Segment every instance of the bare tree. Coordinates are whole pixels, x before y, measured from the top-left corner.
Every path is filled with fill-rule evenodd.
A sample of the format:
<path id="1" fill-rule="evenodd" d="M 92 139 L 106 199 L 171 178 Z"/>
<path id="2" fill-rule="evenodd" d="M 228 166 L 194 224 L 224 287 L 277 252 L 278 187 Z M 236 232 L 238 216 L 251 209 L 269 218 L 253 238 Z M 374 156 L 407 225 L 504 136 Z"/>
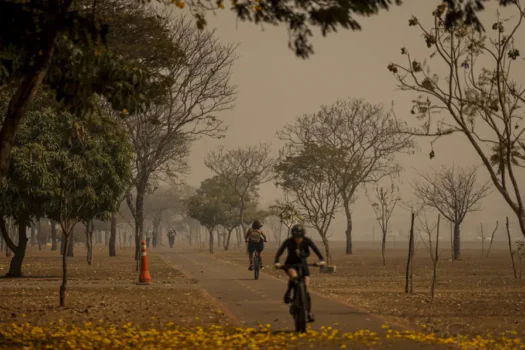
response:
<path id="1" fill-rule="evenodd" d="M 245 232 L 245 221 L 246 203 L 250 192 L 256 192 L 255 190 L 258 186 L 271 180 L 272 172 L 272 168 L 274 164 L 274 160 L 271 156 L 270 144 L 263 143 L 258 145 L 243 147 L 227 150 L 221 146 L 216 150 L 209 153 L 205 161 L 205 165 L 216 174 L 227 182 L 237 194 L 239 198 L 239 223 Z"/>
<path id="2" fill-rule="evenodd" d="M 269 213 L 270 211 L 270 215 L 265 219 L 265 222 L 271 231 L 273 235 L 273 239 L 278 246 L 280 246 L 282 237 L 283 222 L 281 222 L 281 220 L 278 215 L 279 214 L 275 207 L 271 207 Z"/>
<path id="3" fill-rule="evenodd" d="M 497 16 L 493 23 L 484 26 L 491 29 L 493 34 L 481 33 L 461 20 L 454 23 L 444 20 L 455 11 L 444 4 L 439 5 L 433 13 L 433 25 L 431 29 L 424 28 L 416 17 L 409 19 L 409 25 L 415 27 L 423 36 L 426 46 L 433 49 L 432 56 L 434 60 L 417 60 L 406 47 L 400 51 L 406 58 L 406 65 L 392 63 L 387 67 L 394 75 L 401 89 L 406 91 L 417 92 L 420 96 L 415 100 L 411 113 L 417 116 L 422 122 L 421 128 L 406 130 L 413 135 L 429 136 L 433 139 L 431 145 L 440 137 L 454 133 L 465 136 L 488 172 L 493 184 L 516 215 L 523 235 L 525 236 L 525 207 L 522 194 L 516 173 L 519 168 L 525 166 L 525 126 L 522 122 L 522 110 L 525 103 L 525 88 L 513 79 L 521 75 L 513 72 L 513 65 L 520 54 L 515 45 L 515 36 L 522 24 L 525 15 L 521 0 L 509 2 L 508 10 L 513 12 L 513 18 L 504 19 Z M 437 72 L 443 70 L 447 72 L 445 77 L 440 77 Z M 435 157 L 435 152 L 433 147 L 429 157 Z M 442 117 L 438 115 L 441 111 L 445 112 Z"/>
<path id="4" fill-rule="evenodd" d="M 487 252 L 486 257 L 488 257 L 490 253 L 494 238 L 496 232 L 497 232 L 499 224 L 499 220 L 498 222 L 497 220 L 496 225 L 492 233 L 489 246 Z"/>
<path id="5" fill-rule="evenodd" d="M 161 176 L 173 177 L 186 170 L 186 158 L 189 153 L 189 143 L 203 136 L 214 137 L 221 137 L 226 129 L 222 121 L 216 118 L 214 114 L 232 108 L 235 97 L 235 88 L 230 82 L 231 68 L 235 60 L 235 46 L 220 44 L 213 32 L 197 30 L 191 22 L 179 17 L 169 28 L 172 39 L 180 51 L 163 64 L 157 73 L 169 88 L 144 112 L 125 118 L 124 124 L 131 137 L 136 154 L 134 184 L 136 196 L 134 201 L 130 191 L 126 200 L 135 220 L 136 260 L 138 269 L 140 241 L 143 234 L 143 221 L 144 198 L 149 185 L 152 189 Z"/>
<path id="6" fill-rule="evenodd" d="M 437 209 L 445 218 L 454 223 L 454 254 L 453 259 L 456 260 L 460 258 L 460 226 L 467 214 L 476 211 L 480 209 L 480 201 L 489 193 L 490 187 L 488 183 L 481 185 L 477 185 L 477 167 L 463 168 L 455 166 L 443 166 L 440 170 L 435 172 L 431 175 L 427 174 L 420 174 L 420 179 L 417 179 L 412 183 L 417 196 L 426 205 Z"/>
<path id="7" fill-rule="evenodd" d="M 327 262 L 331 265 L 331 256 L 328 238 L 328 231 L 331 223 L 337 211 L 340 207 L 341 201 L 336 183 L 332 177 L 327 176 L 322 165 L 315 162 L 315 158 L 312 160 L 312 153 L 306 148 L 301 154 L 286 153 L 286 146 L 282 153 L 279 161 L 275 168 L 277 176 L 277 184 L 290 194 L 291 194 L 304 222 L 313 226 L 319 234 L 325 247 Z"/>
<path id="8" fill-rule="evenodd" d="M 515 264 L 514 256 L 514 252 L 512 246 L 511 234 L 510 233 L 509 220 L 507 216 L 506 219 L 506 230 L 508 239 L 509 251 L 510 256 L 512 264 L 513 272 L 515 280 L 516 279 L 518 279 L 517 272 Z"/>
<path id="9" fill-rule="evenodd" d="M 419 214 L 418 217 L 420 229 L 427 235 L 426 241 L 429 243 L 428 244 L 423 240 L 422 240 L 429 252 L 433 265 L 433 273 L 431 287 L 431 300 L 434 301 L 435 295 L 435 288 L 437 284 L 437 271 L 439 259 L 439 245 L 441 214 L 438 214 L 437 222 L 433 225 L 428 222 L 428 218 L 425 212 L 423 220 Z M 435 246 L 434 248 L 433 239 L 434 231 L 436 231 L 435 236 Z"/>
<path id="10" fill-rule="evenodd" d="M 388 188 L 377 186 L 374 190 L 375 199 L 372 200 L 372 208 L 376 216 L 376 219 L 382 231 L 382 255 L 383 265 L 386 265 L 385 253 L 386 247 L 386 238 L 389 226 L 389 222 L 394 211 L 398 203 L 401 199 L 399 196 L 399 188 L 393 184 Z"/>
<path id="11" fill-rule="evenodd" d="M 413 266 L 414 250 L 415 252 L 414 245 L 415 247 L 414 240 L 414 221 L 416 213 L 413 210 L 411 213 L 411 221 L 409 233 L 408 257 L 407 259 L 405 285 L 405 293 L 413 293 Z"/>
<path id="12" fill-rule="evenodd" d="M 348 99 L 339 101 L 329 106 L 322 106 L 320 111 L 298 117 L 294 123 L 286 126 L 278 135 L 280 139 L 286 141 L 291 148 L 299 148 L 306 144 L 310 145 L 310 150 L 314 152 L 313 145 L 317 148 L 318 162 L 322 162 L 326 172 L 336 185 L 343 204 L 346 218 L 346 254 L 352 254 L 352 230 L 353 226 L 351 209 L 358 187 L 366 183 L 376 182 L 384 177 L 399 173 L 400 167 L 394 158 L 397 153 L 410 150 L 412 146 L 411 135 L 398 133 L 399 127 L 393 117 L 384 110 L 383 106 L 370 104 L 361 99 Z"/>
<path id="13" fill-rule="evenodd" d="M 293 225 L 297 223 L 301 223 L 304 221 L 298 209 L 290 200 L 289 193 L 284 192 L 284 200 L 277 200 L 270 208 L 271 211 L 275 212 L 280 221 L 280 223 L 286 227 L 287 231 L 287 238 L 289 238 L 291 229 Z"/>

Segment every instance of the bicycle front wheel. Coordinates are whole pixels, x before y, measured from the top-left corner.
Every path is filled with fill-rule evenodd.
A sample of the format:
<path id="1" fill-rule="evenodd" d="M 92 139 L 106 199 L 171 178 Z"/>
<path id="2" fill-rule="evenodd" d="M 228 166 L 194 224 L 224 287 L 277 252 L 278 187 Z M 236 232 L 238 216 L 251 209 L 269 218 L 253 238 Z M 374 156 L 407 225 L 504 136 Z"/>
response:
<path id="1" fill-rule="evenodd" d="M 307 322 L 307 310 L 306 303 L 307 303 L 305 286 L 304 283 L 300 283 L 296 288 L 295 311 L 294 319 L 295 321 L 295 326 L 296 332 L 302 332 L 302 333 L 306 332 Z"/>
<path id="2" fill-rule="evenodd" d="M 258 280 L 259 276 L 260 265 L 258 253 L 256 252 L 254 255 L 254 279 L 257 280 Z"/>

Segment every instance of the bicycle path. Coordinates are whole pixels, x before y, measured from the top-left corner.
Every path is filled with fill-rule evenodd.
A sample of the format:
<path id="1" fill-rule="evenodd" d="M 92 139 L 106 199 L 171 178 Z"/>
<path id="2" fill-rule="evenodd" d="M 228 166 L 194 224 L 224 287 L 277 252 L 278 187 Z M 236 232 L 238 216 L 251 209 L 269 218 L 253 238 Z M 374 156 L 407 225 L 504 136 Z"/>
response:
<path id="1" fill-rule="evenodd" d="M 254 280 L 253 273 L 241 266 L 215 258 L 207 254 L 191 252 L 170 251 L 158 252 L 173 266 L 197 280 L 199 286 L 218 301 L 225 314 L 241 325 L 247 327 L 256 327 L 260 324 L 270 324 L 274 330 L 293 330 L 293 321 L 287 305 L 283 304 L 282 299 L 286 286 L 285 282 L 264 273 L 260 274 L 259 280 Z M 366 329 L 381 334 L 386 333 L 382 326 L 385 322 L 376 316 L 360 311 L 334 300 L 323 297 L 317 294 L 312 294 L 313 311 L 317 321 L 310 326 L 314 329 L 318 329 L 322 326 L 331 326 L 346 332 Z M 406 341 L 389 344 L 388 348 L 401 349 L 446 349 L 446 346 L 426 345 Z"/>

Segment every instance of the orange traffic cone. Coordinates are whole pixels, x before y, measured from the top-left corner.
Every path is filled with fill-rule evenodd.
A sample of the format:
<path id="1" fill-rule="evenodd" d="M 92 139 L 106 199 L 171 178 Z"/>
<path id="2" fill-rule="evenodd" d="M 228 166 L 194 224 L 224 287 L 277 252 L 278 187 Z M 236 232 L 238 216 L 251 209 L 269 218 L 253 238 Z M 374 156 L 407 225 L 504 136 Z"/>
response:
<path id="1" fill-rule="evenodd" d="M 148 264 L 148 260 L 146 250 L 146 243 L 144 240 L 140 243 L 142 244 L 141 257 L 141 269 L 139 277 L 139 284 L 143 285 L 152 284 L 152 280 L 151 276 L 149 272 Z"/>

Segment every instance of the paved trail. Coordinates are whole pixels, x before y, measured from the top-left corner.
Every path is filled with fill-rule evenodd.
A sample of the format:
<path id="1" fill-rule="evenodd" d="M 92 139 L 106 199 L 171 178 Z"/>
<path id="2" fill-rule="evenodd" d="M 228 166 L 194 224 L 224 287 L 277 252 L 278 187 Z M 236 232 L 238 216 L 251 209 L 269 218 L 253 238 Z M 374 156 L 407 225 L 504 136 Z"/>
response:
<path id="1" fill-rule="evenodd" d="M 244 326 L 251 327 L 261 324 L 271 324 L 273 329 L 290 330 L 294 325 L 287 306 L 281 301 L 286 286 L 285 282 L 263 273 L 257 281 L 253 279 L 253 272 L 249 271 L 244 267 L 217 259 L 209 255 L 191 252 L 165 251 L 160 254 L 170 263 L 199 281 L 198 285 L 219 301 L 223 306 L 225 314 Z M 358 311 L 336 301 L 316 295 L 312 295 L 313 310 L 316 317 L 316 321 L 311 328 L 336 325 L 336 327 L 344 331 L 355 331 L 361 329 L 368 329 L 381 334 L 383 321 L 369 314 Z M 444 349 L 444 347 L 404 343 L 393 344 L 392 348 L 401 349 Z"/>

